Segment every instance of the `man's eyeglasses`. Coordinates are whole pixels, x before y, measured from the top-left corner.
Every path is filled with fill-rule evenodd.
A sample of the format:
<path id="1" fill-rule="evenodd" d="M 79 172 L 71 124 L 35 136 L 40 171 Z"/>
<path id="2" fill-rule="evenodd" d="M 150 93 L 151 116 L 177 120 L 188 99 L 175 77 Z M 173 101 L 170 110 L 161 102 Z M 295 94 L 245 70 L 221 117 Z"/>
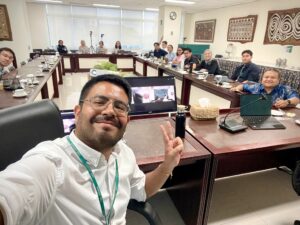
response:
<path id="1" fill-rule="evenodd" d="M 113 108 L 117 115 L 120 116 L 126 116 L 130 110 L 130 109 L 129 105 L 119 100 L 114 100 L 109 98 L 105 96 L 98 95 L 93 97 L 92 97 L 89 99 L 80 100 L 82 103 L 86 101 L 90 103 L 94 110 L 103 110 L 107 108 L 110 103 L 112 103 Z"/>

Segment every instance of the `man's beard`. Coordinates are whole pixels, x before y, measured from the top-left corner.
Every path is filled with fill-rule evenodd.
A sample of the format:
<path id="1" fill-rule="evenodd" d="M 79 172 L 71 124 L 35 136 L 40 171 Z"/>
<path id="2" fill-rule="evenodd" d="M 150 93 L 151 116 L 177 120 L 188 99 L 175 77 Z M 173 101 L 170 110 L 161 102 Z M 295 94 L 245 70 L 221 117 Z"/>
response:
<path id="1" fill-rule="evenodd" d="M 81 140 L 87 144 L 87 145 L 96 150 L 101 152 L 112 148 L 116 145 L 119 140 L 121 140 L 124 134 L 126 127 L 127 126 L 123 126 L 117 118 L 113 116 L 105 115 L 98 115 L 95 117 L 91 118 L 90 122 L 91 124 L 96 123 L 107 122 L 112 123 L 111 125 L 116 127 L 118 129 L 115 135 L 110 134 L 108 131 L 109 130 L 105 131 L 106 128 L 103 128 L 105 130 L 96 136 L 93 133 L 91 136 L 91 133 L 87 132 L 81 128 L 80 130 L 80 134 L 75 132 L 77 134 L 84 140 Z"/>

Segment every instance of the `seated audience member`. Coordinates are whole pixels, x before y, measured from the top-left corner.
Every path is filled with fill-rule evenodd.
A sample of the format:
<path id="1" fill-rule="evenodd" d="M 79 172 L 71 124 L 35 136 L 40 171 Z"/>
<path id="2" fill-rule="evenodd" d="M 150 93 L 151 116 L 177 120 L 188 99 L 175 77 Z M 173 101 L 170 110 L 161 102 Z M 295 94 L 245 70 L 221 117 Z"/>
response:
<path id="1" fill-rule="evenodd" d="M 173 46 L 172 45 L 168 45 L 167 50 L 168 48 L 168 54 L 164 57 L 169 61 L 167 62 L 172 62 L 173 60 L 176 56 L 174 52 L 173 51 Z"/>
<path id="2" fill-rule="evenodd" d="M 200 62 L 200 61 L 197 56 L 192 55 L 192 50 L 190 48 L 186 48 L 184 51 L 185 60 L 184 63 L 184 68 L 186 69 L 190 68 L 191 63 L 192 65 L 194 70 Z"/>
<path id="3" fill-rule="evenodd" d="M 163 41 L 161 42 L 162 48 L 163 50 L 168 51 L 168 42 L 167 41 Z"/>
<path id="4" fill-rule="evenodd" d="M 259 80 L 260 71 L 259 67 L 255 64 L 251 62 L 253 54 L 254 53 L 250 50 L 244 50 L 242 53 L 242 62 L 243 64 L 237 67 L 236 68 L 232 76 L 231 77 L 232 80 L 235 80 L 239 82 L 243 82 L 245 83 L 249 81 L 256 82 L 260 81 Z"/>
<path id="5" fill-rule="evenodd" d="M 121 50 L 122 48 L 121 42 L 120 41 L 116 41 L 115 46 L 116 51 L 117 50 Z"/>
<path id="6" fill-rule="evenodd" d="M 165 57 L 165 55 L 169 54 L 164 50 L 160 48 L 160 44 L 157 42 L 155 42 L 154 45 L 154 57 L 158 58 Z"/>
<path id="7" fill-rule="evenodd" d="M 116 41 L 114 48 L 113 53 L 120 53 L 118 52 L 122 49 L 121 42 L 120 41 Z"/>
<path id="8" fill-rule="evenodd" d="M 90 48 L 86 46 L 86 44 L 84 40 L 81 40 L 80 44 L 81 42 L 81 45 L 79 47 L 79 53 L 84 54 L 89 54 L 90 52 Z"/>
<path id="9" fill-rule="evenodd" d="M 243 92 L 247 92 L 253 94 L 259 94 L 263 93 L 272 95 L 272 101 L 274 106 L 278 108 L 283 108 L 289 106 L 294 106 L 298 104 L 299 102 L 299 95 L 296 91 L 291 89 L 292 88 L 286 85 L 280 84 L 281 75 L 279 71 L 274 69 L 272 69 L 264 72 L 261 79 L 261 83 L 249 84 L 241 84 L 231 89 L 232 91 Z"/>
<path id="10" fill-rule="evenodd" d="M 177 49 L 176 56 L 173 61 L 172 64 L 180 64 L 184 59 L 183 48 L 179 47 Z"/>
<path id="11" fill-rule="evenodd" d="M 208 49 L 204 51 L 204 60 L 202 60 L 200 64 L 196 67 L 196 70 L 200 70 L 202 72 L 209 72 L 207 73 L 212 74 L 216 75 L 221 73 L 220 72 L 218 61 L 212 58 L 212 54 L 211 50 Z"/>
<path id="12" fill-rule="evenodd" d="M 68 53 L 67 47 L 64 45 L 63 44 L 63 40 L 59 40 L 58 43 L 57 47 L 57 51 L 61 54 L 65 54 Z"/>
<path id="13" fill-rule="evenodd" d="M 4 224 L 4 220 L 8 224 L 78 225 L 87 224 L 126 224 L 125 216 L 128 203 L 131 198 L 140 201 L 144 201 L 158 191 L 168 178 L 179 162 L 183 148 L 183 141 L 178 137 L 174 138 L 171 134 L 173 133 L 170 123 L 160 126 L 165 146 L 164 161 L 154 170 L 145 175 L 138 166 L 133 152 L 122 139 L 128 122 L 129 101 L 131 97 L 131 89 L 128 83 L 123 78 L 113 75 L 103 75 L 91 79 L 84 86 L 81 92 L 79 103 L 74 108 L 76 128 L 67 136 L 50 141 L 42 142 L 24 155 L 21 160 L 11 165 L 0 173 L 0 225 Z"/>
<path id="14" fill-rule="evenodd" d="M 12 49 L 5 47 L 1 48 L 0 49 L 0 81 L 2 77 L 2 76 L 11 71 L 15 70 L 15 68 L 12 64 L 15 57 L 15 55 Z"/>
<path id="15" fill-rule="evenodd" d="M 104 42 L 103 41 L 99 41 L 99 45 L 96 49 L 96 53 L 99 54 L 106 54 L 107 52 L 107 50 L 104 46 Z"/>

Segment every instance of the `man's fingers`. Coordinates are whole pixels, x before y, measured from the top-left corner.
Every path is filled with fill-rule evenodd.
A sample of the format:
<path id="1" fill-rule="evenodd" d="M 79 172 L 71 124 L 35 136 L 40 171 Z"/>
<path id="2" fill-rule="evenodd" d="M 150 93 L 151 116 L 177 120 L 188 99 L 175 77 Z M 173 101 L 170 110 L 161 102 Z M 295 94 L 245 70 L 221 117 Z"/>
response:
<path id="1" fill-rule="evenodd" d="M 174 137 L 172 127 L 169 121 L 164 125 L 160 125 L 161 129 L 163 133 L 164 139 L 166 141 L 172 140 Z"/>

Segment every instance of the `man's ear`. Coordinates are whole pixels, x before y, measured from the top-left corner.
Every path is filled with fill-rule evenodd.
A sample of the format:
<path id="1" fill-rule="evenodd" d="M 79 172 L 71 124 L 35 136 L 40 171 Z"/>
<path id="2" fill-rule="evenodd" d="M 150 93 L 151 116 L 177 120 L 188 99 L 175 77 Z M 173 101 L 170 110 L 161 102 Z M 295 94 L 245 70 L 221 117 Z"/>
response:
<path id="1" fill-rule="evenodd" d="M 76 105 L 74 108 L 75 122 L 76 123 L 80 115 L 81 111 L 81 106 L 80 105 Z"/>

